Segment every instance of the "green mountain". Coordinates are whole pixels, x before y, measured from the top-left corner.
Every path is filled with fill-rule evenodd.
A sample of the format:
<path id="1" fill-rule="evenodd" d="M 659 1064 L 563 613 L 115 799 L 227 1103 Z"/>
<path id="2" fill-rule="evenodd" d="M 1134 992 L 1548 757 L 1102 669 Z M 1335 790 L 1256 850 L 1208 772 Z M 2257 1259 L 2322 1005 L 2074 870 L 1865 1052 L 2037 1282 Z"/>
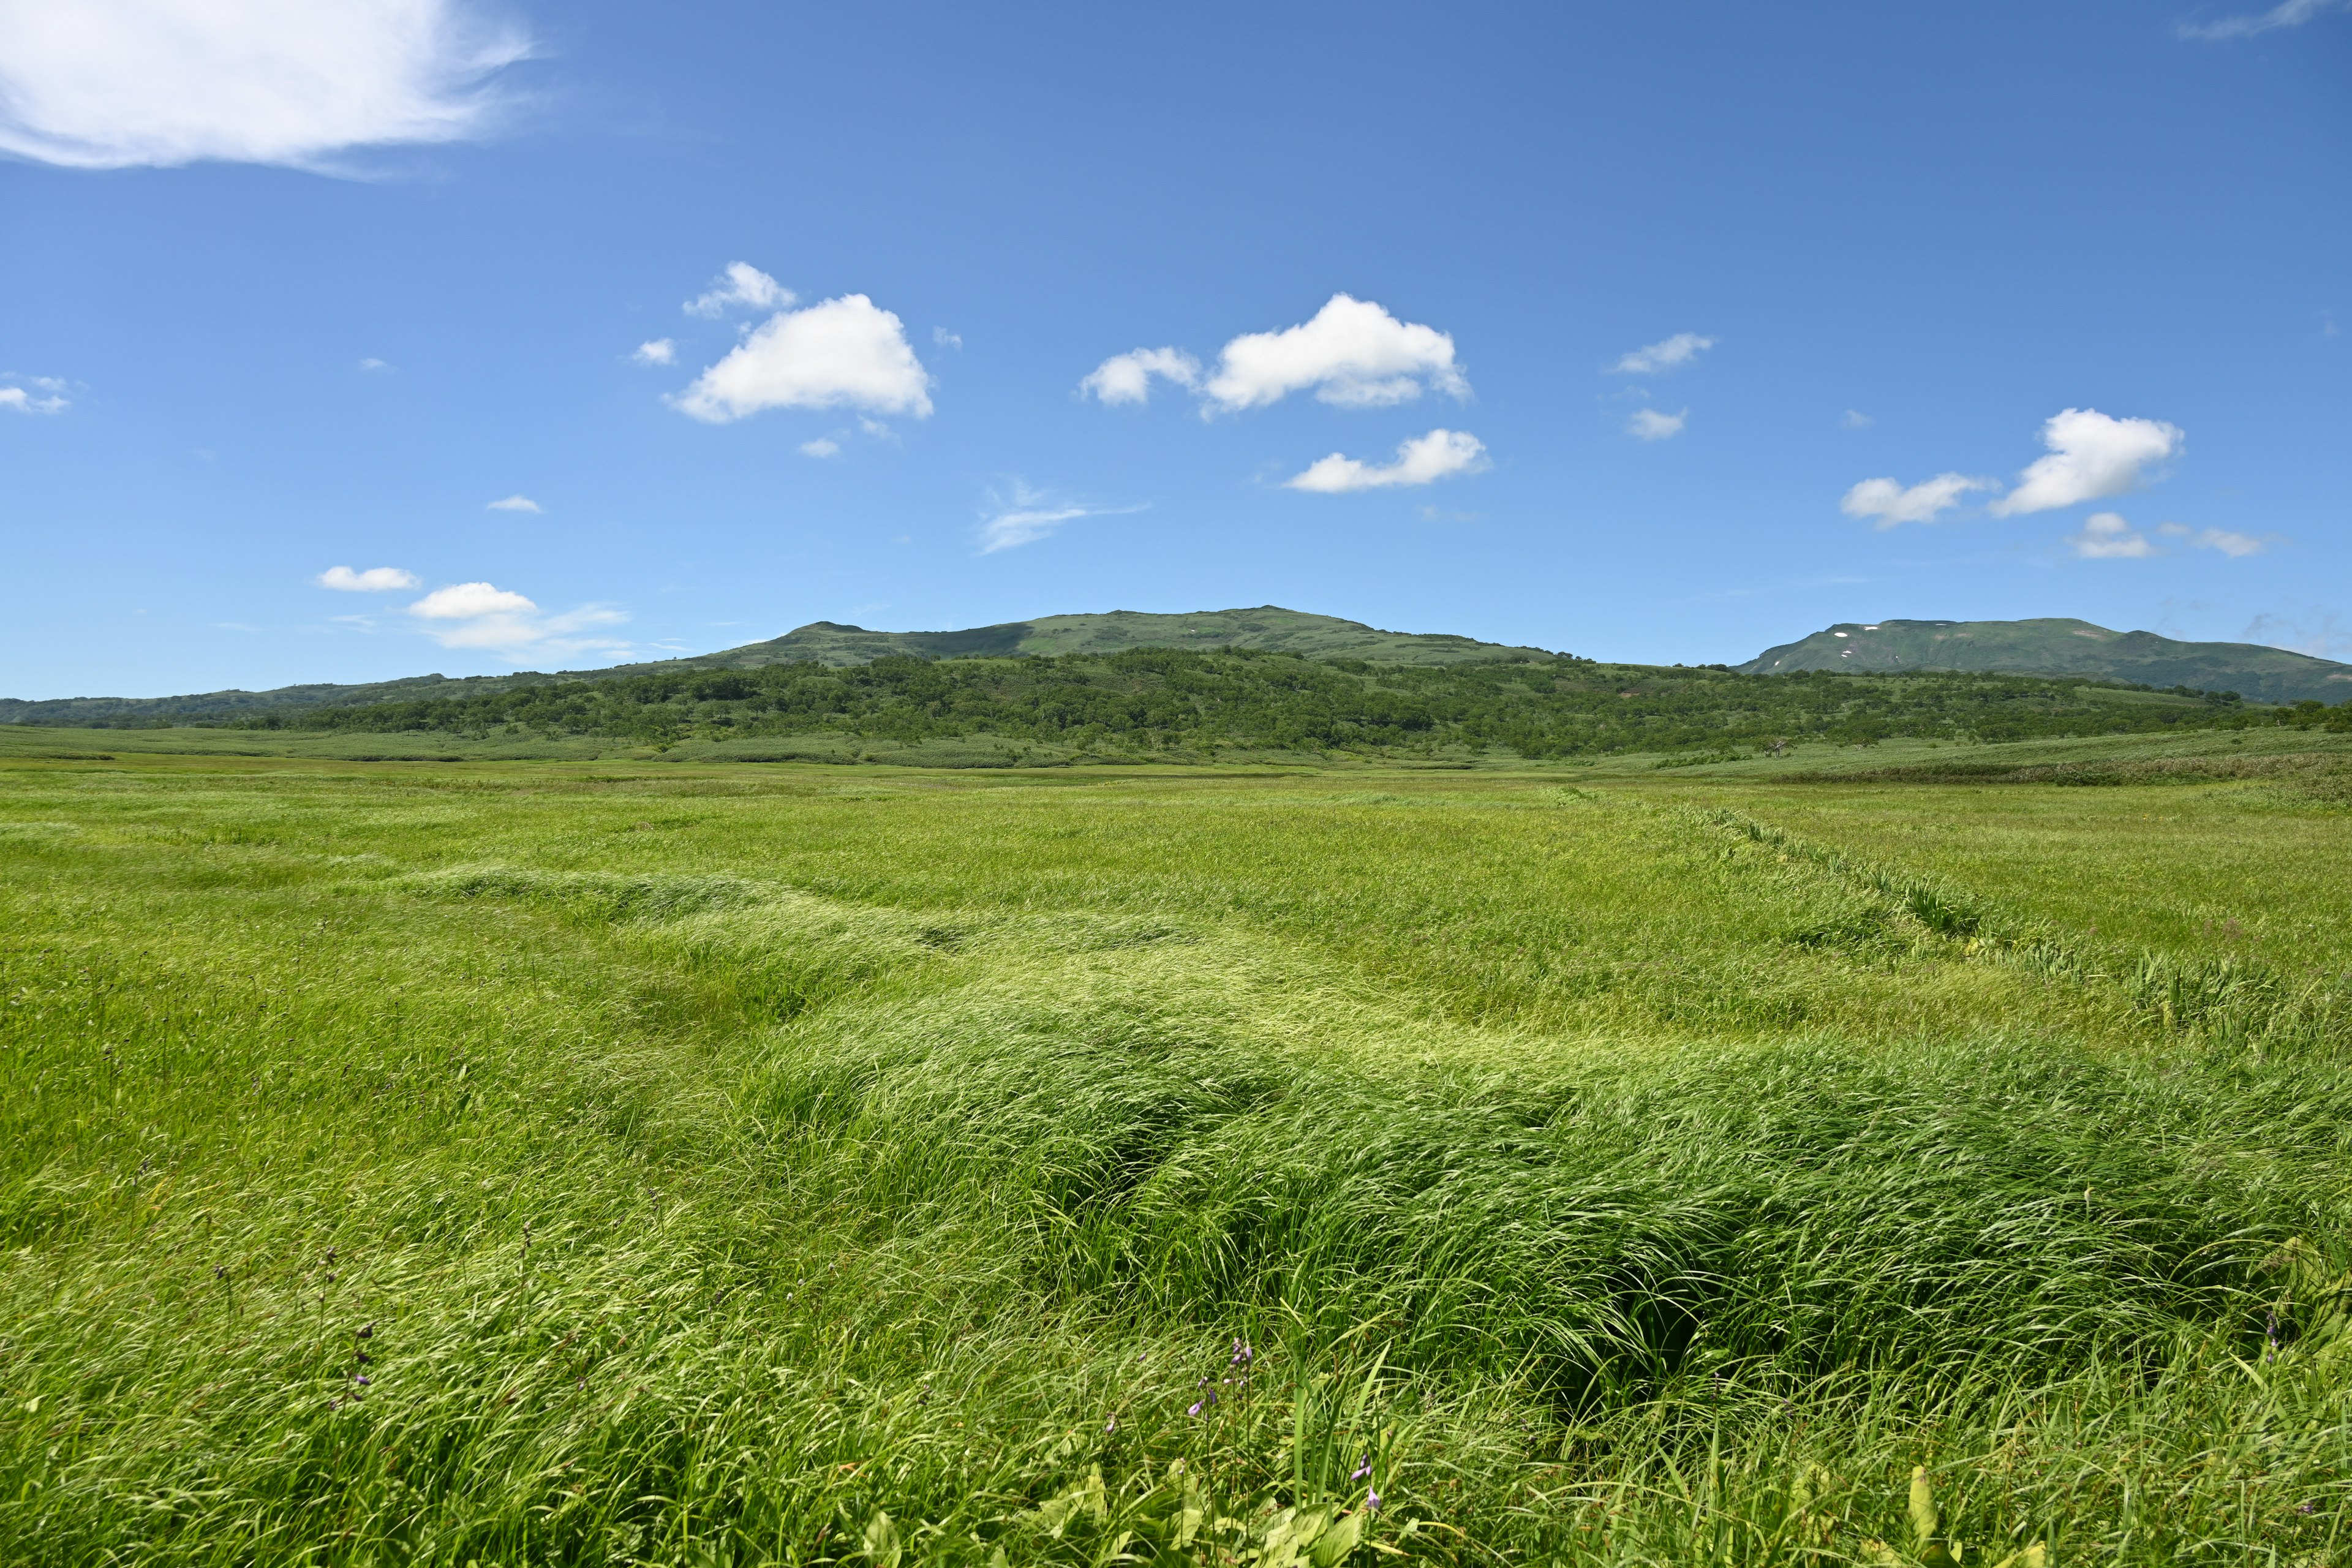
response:
<path id="1" fill-rule="evenodd" d="M 1883 673 L 1920 669 L 2080 677 L 2154 686 L 2234 691 L 2250 700 L 2275 703 L 2315 700 L 2334 706 L 2352 699 L 2352 666 L 2278 648 L 2244 643 L 2183 642 L 2144 631 L 2118 632 L 2072 617 L 2012 621 L 1887 620 L 1876 623 L 1842 623 L 1795 642 L 1769 648 L 1738 669 L 1745 674 L 1784 674 L 1813 670 Z"/>
<path id="2" fill-rule="evenodd" d="M 1549 662 L 1555 656 L 1546 650 L 1483 642 L 1456 635 L 1383 632 L 1362 623 L 1268 606 L 1175 615 L 1127 612 L 1058 616 L 961 630 L 933 632 L 884 632 L 824 621 L 811 623 L 779 637 L 701 656 L 580 671 L 449 679 L 438 674 L 361 685 L 303 684 L 260 691 L 236 689 L 150 699 L 92 697 L 32 701 L 0 698 L 0 723 L 98 727 L 256 718 L 321 707 L 344 707 L 397 701 L 462 701 L 552 682 L 594 681 L 698 669 L 743 669 L 803 661 L 844 668 L 894 655 L 928 658 L 1042 656 L 1160 647 L 1204 650 L 1232 647 L 1323 659 L 1348 658 L 1404 666 L 1433 666 L 1477 661 Z"/>
<path id="3" fill-rule="evenodd" d="M 1547 650 L 1495 644 L 1447 634 L 1412 634 L 1380 630 L 1360 623 L 1270 606 L 1171 615 L 1123 611 L 1050 616 L 957 631 L 892 633 L 827 622 L 812 623 L 772 641 L 749 645 L 689 662 L 708 668 L 744 668 L 805 658 L 837 667 L 860 664 L 888 655 L 940 658 L 1114 653 L 1139 647 L 1173 647 L 1202 651 L 1230 647 L 1294 654 L 1311 658 L 1356 658 L 1376 663 L 1422 666 L 1491 660 L 1549 661 L 1555 656 Z"/>

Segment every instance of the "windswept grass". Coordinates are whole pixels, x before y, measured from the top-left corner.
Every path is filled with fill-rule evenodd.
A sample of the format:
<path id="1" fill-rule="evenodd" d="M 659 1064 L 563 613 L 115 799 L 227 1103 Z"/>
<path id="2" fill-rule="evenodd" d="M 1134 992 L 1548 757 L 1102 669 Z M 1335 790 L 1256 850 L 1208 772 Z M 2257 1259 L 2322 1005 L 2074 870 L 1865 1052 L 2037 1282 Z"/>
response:
<path id="1" fill-rule="evenodd" d="M 1359 784 L 1213 774 L 1186 782 L 474 768 L 210 771 L 90 763 L 0 773 L 0 1557 L 57 1563 L 1318 1562 L 1408 1556 L 1582 1563 L 2334 1563 L 2347 1552 L 2347 1010 L 2341 987 L 2228 942 L 2145 943 L 2076 903 L 2112 846 L 2145 846 L 2136 791 L 2001 786 L 2063 801 L 2066 866 L 2032 878 L 1890 835 L 1919 785 L 1747 786 L 1393 774 Z M 2159 787 L 2207 814 L 2173 835 L 2174 878 L 2111 889 L 2157 927 L 2239 878 L 2249 921 L 2295 915 L 2297 858 L 2343 845 L 2341 815 L 2246 816 L 2228 782 Z M 2279 879 L 2246 879 L 2234 819 L 2276 848 Z"/>

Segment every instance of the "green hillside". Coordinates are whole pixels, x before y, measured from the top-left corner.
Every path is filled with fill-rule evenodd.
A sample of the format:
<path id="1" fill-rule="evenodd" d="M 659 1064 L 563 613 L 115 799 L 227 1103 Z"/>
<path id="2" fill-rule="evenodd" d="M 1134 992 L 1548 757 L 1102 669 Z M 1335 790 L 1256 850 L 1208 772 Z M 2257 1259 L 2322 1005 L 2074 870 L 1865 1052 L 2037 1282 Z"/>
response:
<path id="1" fill-rule="evenodd" d="M 2079 619 L 2054 617 L 2012 621 L 1887 620 L 1876 623 L 1842 623 L 1790 644 L 1769 648 L 1739 668 L 1746 673 L 1783 674 L 1807 670 L 1871 671 L 1956 670 L 2079 677 L 2160 687 L 2185 686 L 2202 690 L 2229 690 L 2266 703 L 2315 700 L 2333 705 L 2352 700 L 2352 666 L 2257 644 L 2179 641 L 2143 631 L 2117 632 Z"/>
<path id="2" fill-rule="evenodd" d="M 303 684 L 260 691 L 236 689 L 157 698 L 87 697 L 38 700 L 0 699 L 0 723 L 100 727 L 244 719 L 326 706 L 341 707 L 393 701 L 467 701 L 526 687 L 712 669 L 743 669 L 803 661 L 844 668 L 894 655 L 929 658 L 1103 653 L 1149 647 L 1206 649 L 1232 647 L 1290 653 L 1311 658 L 1351 658 L 1408 666 L 1431 666 L 1477 660 L 1549 661 L 1556 656 L 1545 650 L 1489 643 L 1456 635 L 1387 632 L 1356 622 L 1270 606 L 1174 615 L 1129 612 L 1056 616 L 961 630 L 888 633 L 821 620 L 775 638 L 689 658 L 553 674 L 535 671 L 455 679 L 436 674 L 362 685 Z"/>
<path id="3" fill-rule="evenodd" d="M 1496 644 L 1448 634 L 1386 632 L 1358 622 L 1269 606 L 1172 615 L 1124 611 L 1050 616 L 956 631 L 892 633 L 827 622 L 812 623 L 778 638 L 688 661 L 709 668 L 743 668 L 804 658 L 836 667 L 861 664 L 892 654 L 933 658 L 1114 653 L 1132 648 L 1213 649 L 1231 647 L 1294 654 L 1311 658 L 1354 658 L 1386 664 L 1423 666 L 1498 659 L 1548 661 L 1556 656 L 1547 650 Z"/>
<path id="4" fill-rule="evenodd" d="M 1571 658 L 1413 666 L 1235 649 L 1134 648 L 1122 652 L 933 660 L 892 654 L 862 665 L 826 666 L 803 659 L 744 669 L 670 671 L 541 685 L 457 698 L 329 707 L 236 721 L 239 728 L 388 735 L 429 732 L 477 740 L 604 736 L 648 745 L 820 738 L 856 753 L 877 741 L 903 747 L 973 741 L 993 749 L 972 761 L 998 765 L 1091 755 L 1213 756 L 1227 750 L 1430 757 L 1503 752 L 1527 758 L 1590 757 L 1633 752 L 1688 752 L 1692 762 L 1727 760 L 1729 748 L 1801 742 L 1869 743 L 1897 736 L 1980 742 L 2201 729 L 2274 720 L 2230 700 L 2059 679 L 1968 673 L 1865 675 L 1822 672 L 1770 680 L 1719 669 L 1605 665 Z M 809 755 L 805 745 L 762 746 L 774 758 Z"/>

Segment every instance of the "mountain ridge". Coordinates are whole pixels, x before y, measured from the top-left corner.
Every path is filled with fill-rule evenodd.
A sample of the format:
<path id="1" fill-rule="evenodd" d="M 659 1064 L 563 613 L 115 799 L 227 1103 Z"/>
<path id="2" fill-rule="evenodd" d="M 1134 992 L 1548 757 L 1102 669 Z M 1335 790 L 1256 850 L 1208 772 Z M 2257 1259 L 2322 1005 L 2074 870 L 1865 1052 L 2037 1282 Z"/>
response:
<path id="1" fill-rule="evenodd" d="M 2315 700 L 2332 704 L 2352 700 L 2352 666 L 2255 643 L 2186 642 L 2145 631 L 2120 632 L 2069 616 L 2008 621 L 1889 619 L 1872 623 L 1844 622 L 1773 647 L 1736 668 L 1746 674 L 1786 674 L 1812 670 L 1892 673 L 1906 670 L 1939 670 L 2045 676 L 2072 676 L 2156 687 L 2236 692 L 2249 700 L 2274 703 Z"/>
<path id="2" fill-rule="evenodd" d="M 1454 634 L 1391 632 L 1351 620 L 1265 605 L 1181 614 L 1122 611 L 1052 616 L 947 632 L 886 632 L 821 619 L 776 637 L 706 654 L 583 670 L 449 678 L 437 674 L 358 684 L 304 683 L 257 691 L 239 689 L 152 698 L 81 697 L 44 700 L 0 699 L 0 723 L 97 726 L 257 717 L 271 713 L 406 700 L 472 697 L 547 683 L 603 680 L 669 671 L 752 668 L 803 659 L 840 668 L 895 655 L 918 658 L 1019 657 L 1116 652 L 1133 647 L 1246 647 L 1318 658 L 1363 658 L 1370 662 L 1420 666 L 1487 660 L 1548 661 L 1559 657 L 1548 650 L 1480 641 Z"/>

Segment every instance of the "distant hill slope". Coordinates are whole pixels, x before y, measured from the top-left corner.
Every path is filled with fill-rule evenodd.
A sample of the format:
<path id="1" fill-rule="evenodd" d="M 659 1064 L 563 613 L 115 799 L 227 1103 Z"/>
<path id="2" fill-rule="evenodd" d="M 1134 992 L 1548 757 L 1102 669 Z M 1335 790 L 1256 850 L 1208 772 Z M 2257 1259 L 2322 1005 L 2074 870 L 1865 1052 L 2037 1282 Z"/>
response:
<path id="1" fill-rule="evenodd" d="M 1215 648 L 1228 646 L 1291 653 L 1313 658 L 1354 658 L 1385 664 L 1429 666 L 1487 660 L 1549 661 L 1555 656 L 1544 650 L 1488 643 L 1454 635 L 1389 632 L 1352 621 L 1269 606 L 1177 615 L 1129 612 L 1059 616 L 961 630 L 933 632 L 884 632 L 820 620 L 776 638 L 700 656 L 581 671 L 452 679 L 436 675 L 352 685 L 306 684 L 257 691 L 236 689 L 152 699 L 93 697 L 30 701 L 0 698 L 0 723 L 100 726 L 259 717 L 273 712 L 395 701 L 466 700 L 555 681 L 600 680 L 691 669 L 745 669 L 804 660 L 842 668 L 892 655 L 931 658 L 1116 652 L 1137 647 Z"/>
<path id="2" fill-rule="evenodd" d="M 1488 643 L 1454 635 L 1390 632 L 1352 621 L 1269 606 L 1172 615 L 1125 611 L 1047 616 L 964 630 L 936 632 L 880 632 L 828 622 L 813 623 L 769 642 L 749 645 L 689 661 L 705 667 L 741 668 L 803 658 L 844 667 L 894 654 L 938 658 L 1118 652 L 1138 647 L 1171 647 L 1199 650 L 1237 647 L 1322 658 L 1357 658 L 1378 663 L 1420 666 L 1501 659 L 1548 661 L 1555 656 L 1547 650 Z"/>
<path id="3" fill-rule="evenodd" d="M 2288 702 L 2314 699 L 2334 705 L 2352 699 L 2352 666 L 2273 647 L 2242 643 L 2178 641 L 2144 631 L 2116 632 L 2076 618 L 2043 618 L 2014 621 L 1887 620 L 1876 623 L 1842 623 L 1795 642 L 1769 649 L 1739 668 L 1743 673 L 1784 674 L 1808 670 L 1869 672 L 1952 670 L 2050 676 L 2071 675 L 2162 687 L 2185 686 L 2202 690 L 2230 690 L 2261 702 Z"/>

